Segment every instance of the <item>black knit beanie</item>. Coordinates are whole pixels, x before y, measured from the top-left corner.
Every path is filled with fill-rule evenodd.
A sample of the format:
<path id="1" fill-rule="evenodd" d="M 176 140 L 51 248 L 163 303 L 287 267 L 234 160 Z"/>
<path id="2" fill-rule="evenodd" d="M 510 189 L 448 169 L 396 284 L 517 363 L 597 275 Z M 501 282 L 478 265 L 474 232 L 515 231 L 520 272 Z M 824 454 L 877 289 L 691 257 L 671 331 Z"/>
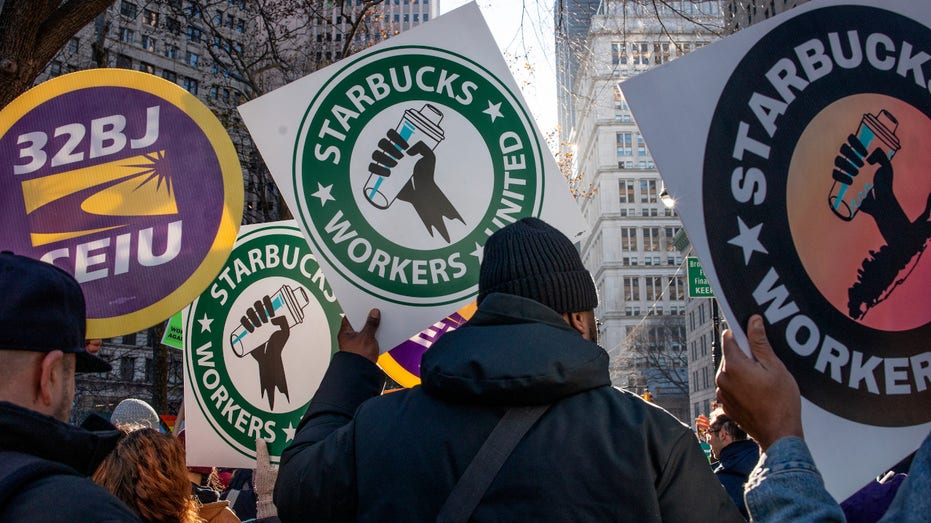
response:
<path id="1" fill-rule="evenodd" d="M 495 232 L 486 242 L 480 271 L 478 301 L 479 305 L 487 295 L 496 292 L 516 295 L 537 301 L 560 313 L 565 313 L 592 310 L 598 305 L 598 297 L 591 274 L 585 268 L 577 251 L 569 239 L 556 229 L 539 219 L 530 217 L 522 219 Z"/>

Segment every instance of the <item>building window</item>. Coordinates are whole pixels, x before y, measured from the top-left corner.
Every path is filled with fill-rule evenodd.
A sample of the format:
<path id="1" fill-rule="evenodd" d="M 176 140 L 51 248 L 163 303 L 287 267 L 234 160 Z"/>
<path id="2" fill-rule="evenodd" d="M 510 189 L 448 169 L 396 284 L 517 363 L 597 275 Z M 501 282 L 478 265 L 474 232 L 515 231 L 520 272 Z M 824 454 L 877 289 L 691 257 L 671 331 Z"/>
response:
<path id="1" fill-rule="evenodd" d="M 118 54 L 116 58 L 116 67 L 121 68 L 128 69 L 132 69 L 132 58 L 126 55 L 122 54 Z"/>
<path id="2" fill-rule="evenodd" d="M 186 54 L 186 62 L 193 67 L 197 67 L 199 64 L 200 58 L 199 54 L 188 51 Z"/>
<path id="3" fill-rule="evenodd" d="M 680 228 L 678 227 L 671 226 L 664 228 L 665 242 L 665 247 L 666 251 L 672 252 L 676 251 L 673 240 L 679 232 Z"/>
<path id="4" fill-rule="evenodd" d="M 646 295 L 646 299 L 648 302 L 652 303 L 661 299 L 663 294 L 662 279 L 660 276 L 647 276 L 645 279 L 646 289 L 645 287 Z"/>
<path id="5" fill-rule="evenodd" d="M 681 301 L 685 299 L 685 288 L 684 277 L 680 276 L 670 277 L 670 294 L 669 298 L 673 300 Z"/>
<path id="6" fill-rule="evenodd" d="M 154 53 L 157 49 L 157 43 L 156 39 L 152 37 L 147 35 L 143 35 L 141 41 L 142 46 L 146 51 Z"/>
<path id="7" fill-rule="evenodd" d="M 666 63 L 670 61 L 670 44 L 667 42 L 654 42 L 653 52 L 654 62 L 656 64 L 661 64 Z"/>
<path id="8" fill-rule="evenodd" d="M 198 92 L 198 85 L 199 85 L 198 81 L 192 78 L 188 77 L 184 77 L 183 84 L 183 88 L 192 94 L 196 95 Z"/>
<path id="9" fill-rule="evenodd" d="M 624 296 L 626 301 L 640 301 L 639 277 L 624 277 Z"/>
<path id="10" fill-rule="evenodd" d="M 649 45 L 645 42 L 641 42 L 632 44 L 632 59 L 634 65 L 648 65 L 650 62 L 650 58 Z"/>
<path id="11" fill-rule="evenodd" d="M 155 75 L 155 68 L 153 64 L 142 62 L 140 62 L 139 67 L 139 71 Z"/>
<path id="12" fill-rule="evenodd" d="M 647 152 L 644 140 L 642 135 L 638 131 L 637 136 L 637 150 L 639 156 L 646 156 Z"/>
<path id="13" fill-rule="evenodd" d="M 195 26 L 188 26 L 187 35 L 187 40 L 197 43 L 201 42 L 202 34 L 202 30 Z"/>
<path id="14" fill-rule="evenodd" d="M 699 340 L 700 344 L 700 352 L 701 356 L 706 356 L 707 354 L 707 350 L 706 339 L 704 335 L 702 335 Z"/>
<path id="15" fill-rule="evenodd" d="M 132 381 L 134 377 L 135 371 L 135 364 L 136 358 L 123 356 L 120 361 L 120 376 L 123 381 Z"/>
<path id="16" fill-rule="evenodd" d="M 635 185 L 634 180 L 619 180 L 619 193 L 620 203 L 635 203 Z"/>
<path id="17" fill-rule="evenodd" d="M 79 52 L 80 42 L 79 38 L 74 37 L 69 40 L 68 47 L 69 52 L 75 53 Z"/>
<path id="18" fill-rule="evenodd" d="M 119 32 L 120 41 L 129 44 L 134 44 L 134 31 L 128 28 L 122 27 Z"/>
<path id="19" fill-rule="evenodd" d="M 640 181 L 641 197 L 641 203 L 658 203 L 657 183 L 656 180 L 647 179 Z"/>
<path id="20" fill-rule="evenodd" d="M 143 24 L 153 27 L 157 27 L 158 23 L 159 13 L 155 11 L 148 9 L 144 9 Z"/>
<path id="21" fill-rule="evenodd" d="M 617 157 L 632 156 L 633 133 L 629 132 L 616 132 Z M 631 162 L 631 168 L 632 166 L 632 160 Z"/>
<path id="22" fill-rule="evenodd" d="M 643 233 L 644 251 L 651 251 L 653 252 L 660 251 L 660 227 L 645 227 L 642 229 Z"/>
<path id="23" fill-rule="evenodd" d="M 174 83 L 177 83 L 177 76 L 175 72 L 166 70 L 162 70 L 162 77 L 165 79 Z"/>
<path id="24" fill-rule="evenodd" d="M 634 252 L 638 251 L 636 228 L 632 227 L 621 227 L 621 248 L 623 252 Z"/>
<path id="25" fill-rule="evenodd" d="M 626 47 L 626 43 L 612 43 L 612 65 L 620 65 L 628 63 L 628 57 Z"/>
<path id="26" fill-rule="evenodd" d="M 62 71 L 62 65 L 60 61 L 52 61 L 49 65 L 49 72 L 50 76 L 55 77 L 60 75 Z"/>
<path id="27" fill-rule="evenodd" d="M 189 19 L 198 19 L 202 18 L 202 10 L 200 6 L 196 2 L 192 1 L 188 3 L 188 4 L 185 10 L 187 15 Z"/>
<path id="28" fill-rule="evenodd" d="M 245 21 L 242 19 L 237 19 L 236 26 L 236 31 L 240 33 L 244 33 L 245 27 Z"/>
<path id="29" fill-rule="evenodd" d="M 135 18 L 137 14 L 137 7 L 134 3 L 123 0 L 120 5 L 120 15 L 130 18 Z"/>
<path id="30" fill-rule="evenodd" d="M 680 56 L 687 54 L 691 51 L 691 42 L 681 42 L 677 44 L 677 55 Z"/>
<path id="31" fill-rule="evenodd" d="M 179 58 L 180 52 L 179 47 L 169 44 L 165 45 L 164 55 L 168 58 L 176 60 Z"/>

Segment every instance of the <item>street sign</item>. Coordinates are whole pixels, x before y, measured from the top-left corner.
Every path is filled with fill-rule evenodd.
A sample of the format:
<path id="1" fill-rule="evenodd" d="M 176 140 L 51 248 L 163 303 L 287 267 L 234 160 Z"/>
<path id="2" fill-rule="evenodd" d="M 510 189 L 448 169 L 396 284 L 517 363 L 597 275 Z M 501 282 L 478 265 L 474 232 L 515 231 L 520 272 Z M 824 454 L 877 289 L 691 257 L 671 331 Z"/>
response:
<path id="1" fill-rule="evenodd" d="M 714 294 L 710 286 L 710 284 L 700 264 L 697 257 L 687 257 L 688 298 L 714 298 Z"/>

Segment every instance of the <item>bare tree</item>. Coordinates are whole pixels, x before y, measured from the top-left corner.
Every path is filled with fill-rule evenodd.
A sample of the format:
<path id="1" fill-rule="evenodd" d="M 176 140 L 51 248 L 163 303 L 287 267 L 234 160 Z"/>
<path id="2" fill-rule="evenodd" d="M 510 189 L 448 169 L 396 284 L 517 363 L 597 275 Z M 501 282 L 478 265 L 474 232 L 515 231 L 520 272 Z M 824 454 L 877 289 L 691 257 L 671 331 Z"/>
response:
<path id="1" fill-rule="evenodd" d="M 685 326 L 681 316 L 653 316 L 642 322 L 628 334 L 627 345 L 635 367 L 639 369 L 652 369 L 649 373 L 653 379 L 669 389 L 687 396 L 689 392 L 688 369 L 688 362 L 685 338 Z"/>
<path id="2" fill-rule="evenodd" d="M 68 0 L 64 1 L 48 0 L 6 0 L 0 3 L 0 108 L 4 107 L 16 97 L 29 88 L 46 65 L 74 34 L 106 9 L 115 0 Z"/>

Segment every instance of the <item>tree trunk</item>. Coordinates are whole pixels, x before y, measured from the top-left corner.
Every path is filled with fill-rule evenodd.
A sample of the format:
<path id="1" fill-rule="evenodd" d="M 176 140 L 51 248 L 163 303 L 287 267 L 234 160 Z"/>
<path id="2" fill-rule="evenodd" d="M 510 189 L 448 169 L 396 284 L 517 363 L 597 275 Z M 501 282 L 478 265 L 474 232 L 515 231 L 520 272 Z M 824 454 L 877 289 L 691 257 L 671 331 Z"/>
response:
<path id="1" fill-rule="evenodd" d="M 0 11 L 0 109 L 31 87 L 37 76 L 61 48 L 81 29 L 112 4 L 114 0 L 67 0 L 63 1 L 49 0 L 42 1 L 30 0 L 5 0 Z"/>

